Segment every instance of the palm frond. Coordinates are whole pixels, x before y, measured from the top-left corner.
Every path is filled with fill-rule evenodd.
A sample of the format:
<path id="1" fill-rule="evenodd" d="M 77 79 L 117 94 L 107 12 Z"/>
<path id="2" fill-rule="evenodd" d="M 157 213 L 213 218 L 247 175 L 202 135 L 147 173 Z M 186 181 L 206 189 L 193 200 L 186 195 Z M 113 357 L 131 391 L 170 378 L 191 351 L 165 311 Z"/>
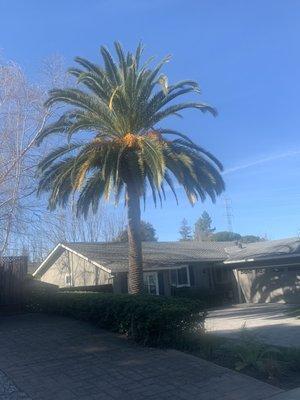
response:
<path id="1" fill-rule="evenodd" d="M 49 207 L 65 206 L 72 194 L 77 200 L 77 213 L 86 215 L 90 209 L 96 210 L 100 199 L 114 195 L 117 204 L 129 185 L 146 202 L 147 189 L 151 192 L 154 203 L 162 203 L 166 196 L 167 186 L 178 201 L 176 193 L 176 184 L 182 185 L 191 204 L 198 199 L 204 200 L 209 196 L 213 201 L 224 189 L 224 183 L 221 175 L 222 165 L 215 156 L 191 140 L 188 135 L 158 125 L 171 116 L 180 116 L 180 112 L 189 109 L 196 109 L 216 115 L 216 109 L 206 104 L 191 100 L 174 104 L 174 100 L 179 100 L 186 96 L 199 96 L 200 92 L 199 85 L 194 80 L 185 80 L 171 84 L 161 70 L 170 59 L 169 55 L 152 67 L 153 58 L 143 61 L 143 47 L 141 42 L 133 53 L 124 51 L 120 43 L 114 42 L 116 60 L 108 49 L 103 46 L 99 49 L 104 62 L 101 66 L 82 57 L 76 57 L 77 67 L 69 69 L 69 73 L 77 79 L 76 86 L 51 90 L 46 104 L 49 108 L 58 104 L 63 106 L 60 117 L 51 121 L 42 131 L 37 138 L 37 144 L 41 143 L 44 139 L 58 133 L 65 135 L 67 143 L 56 147 L 39 163 L 37 175 L 40 179 L 38 193 L 49 192 Z M 80 142 L 73 141 L 75 134 L 82 138 Z"/>
<path id="2" fill-rule="evenodd" d="M 156 124 L 164 119 L 177 113 L 182 110 L 187 109 L 197 109 L 204 113 L 206 112 L 210 112 L 213 116 L 217 116 L 217 111 L 212 107 L 208 105 L 202 103 L 198 103 L 190 102 L 189 103 L 185 103 L 174 105 L 171 106 L 161 111 L 156 113 L 153 115 L 151 121 L 150 119 L 151 126 Z"/>

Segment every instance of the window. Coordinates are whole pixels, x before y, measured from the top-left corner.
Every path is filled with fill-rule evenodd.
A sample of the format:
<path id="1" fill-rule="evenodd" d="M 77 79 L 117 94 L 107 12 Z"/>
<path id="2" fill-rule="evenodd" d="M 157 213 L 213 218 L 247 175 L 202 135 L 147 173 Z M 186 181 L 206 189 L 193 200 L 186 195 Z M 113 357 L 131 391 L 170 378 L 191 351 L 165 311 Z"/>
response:
<path id="1" fill-rule="evenodd" d="M 172 269 L 170 274 L 171 284 L 172 286 L 179 287 L 190 286 L 190 280 L 188 268 L 187 266 L 183 266 L 185 267 L 175 268 L 177 269 Z"/>
<path id="2" fill-rule="evenodd" d="M 71 285 L 71 275 L 70 274 L 66 274 L 65 277 L 65 284 L 69 286 Z"/>
<path id="3" fill-rule="evenodd" d="M 158 295 L 159 293 L 158 279 L 157 272 L 148 272 L 150 273 L 145 273 L 143 274 L 144 284 L 145 289 L 147 293 L 155 295 Z"/>

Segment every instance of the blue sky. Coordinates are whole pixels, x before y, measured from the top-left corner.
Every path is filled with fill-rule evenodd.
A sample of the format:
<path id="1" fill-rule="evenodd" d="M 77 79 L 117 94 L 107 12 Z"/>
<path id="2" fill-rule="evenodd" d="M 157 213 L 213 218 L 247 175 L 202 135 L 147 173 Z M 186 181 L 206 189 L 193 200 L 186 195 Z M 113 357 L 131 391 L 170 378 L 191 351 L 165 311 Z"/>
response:
<path id="1" fill-rule="evenodd" d="M 146 0 L 116 1 L 86 0 L 41 1 L 37 0 L 0 0 L 0 46 L 6 58 L 15 60 L 25 69 L 31 79 L 35 79 L 42 59 L 56 53 L 64 56 L 69 66 L 74 56 L 79 55 L 95 60 L 99 59 L 99 45 L 104 44 L 110 46 L 116 38 L 126 47 L 133 48 L 140 39 L 146 44 L 146 55 L 155 55 L 159 58 L 171 52 L 172 58 L 165 71 L 171 81 L 189 78 L 197 80 L 202 88 L 202 100 L 217 107 L 220 115 L 216 118 L 193 111 L 186 112 L 184 120 L 173 121 L 172 125 L 189 134 L 194 140 L 214 153 L 225 165 L 226 198 L 231 199 L 234 231 L 244 234 L 268 235 L 272 239 L 298 235 L 300 228 L 300 117 L 299 109 L 300 76 L 300 55 L 299 48 L 300 26 L 300 2 L 296 0 L 183 0 Z M 204 204 L 199 203 L 192 209 L 179 189 L 180 205 L 176 205 L 171 197 L 162 209 L 153 207 L 150 200 L 143 218 L 153 223 L 161 240 L 177 240 L 178 228 L 184 216 L 192 224 L 205 208 L 211 215 L 218 230 L 227 230 L 223 195 L 214 206 L 209 200 Z"/>

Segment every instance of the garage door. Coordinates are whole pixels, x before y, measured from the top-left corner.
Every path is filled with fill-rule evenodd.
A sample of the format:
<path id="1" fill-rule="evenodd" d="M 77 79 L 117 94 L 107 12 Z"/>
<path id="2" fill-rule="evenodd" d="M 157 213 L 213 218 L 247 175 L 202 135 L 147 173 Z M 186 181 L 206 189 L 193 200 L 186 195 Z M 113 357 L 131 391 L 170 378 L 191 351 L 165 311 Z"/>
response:
<path id="1" fill-rule="evenodd" d="M 275 302 L 300 303 L 300 265 L 287 267 L 258 267 L 250 269 L 241 269 L 235 270 L 235 276 L 241 292 L 244 298 L 247 303 Z"/>

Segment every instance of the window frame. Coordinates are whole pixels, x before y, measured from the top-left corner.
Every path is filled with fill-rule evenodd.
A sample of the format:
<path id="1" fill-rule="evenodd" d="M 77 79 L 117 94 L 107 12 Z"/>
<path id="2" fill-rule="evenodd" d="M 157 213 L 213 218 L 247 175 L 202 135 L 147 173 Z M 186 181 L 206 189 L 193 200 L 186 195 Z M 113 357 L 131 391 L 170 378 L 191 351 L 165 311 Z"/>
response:
<path id="1" fill-rule="evenodd" d="M 143 283 L 146 288 L 147 293 L 151 295 L 159 295 L 159 290 L 158 273 L 156 271 L 152 272 L 148 271 L 143 273 Z M 147 276 L 148 277 L 151 275 L 155 276 L 155 286 L 156 292 L 155 294 L 150 292 L 148 289 L 150 285 L 149 284 L 147 280 Z M 146 279 L 146 283 L 145 281 Z"/>
<path id="2" fill-rule="evenodd" d="M 178 287 L 176 288 L 185 287 L 189 287 L 191 286 L 190 281 L 190 276 L 189 265 L 180 265 L 182 266 L 175 267 L 170 269 L 170 285 L 173 287 Z M 182 269 L 184 269 L 186 270 L 187 278 L 187 283 L 183 284 L 179 284 L 178 281 L 178 271 Z M 173 284 L 172 281 L 172 272 L 175 271 L 176 273 L 176 284 Z"/>
<path id="3" fill-rule="evenodd" d="M 66 274 L 65 275 L 65 285 L 70 286 L 72 285 L 72 277 L 70 273 Z"/>

